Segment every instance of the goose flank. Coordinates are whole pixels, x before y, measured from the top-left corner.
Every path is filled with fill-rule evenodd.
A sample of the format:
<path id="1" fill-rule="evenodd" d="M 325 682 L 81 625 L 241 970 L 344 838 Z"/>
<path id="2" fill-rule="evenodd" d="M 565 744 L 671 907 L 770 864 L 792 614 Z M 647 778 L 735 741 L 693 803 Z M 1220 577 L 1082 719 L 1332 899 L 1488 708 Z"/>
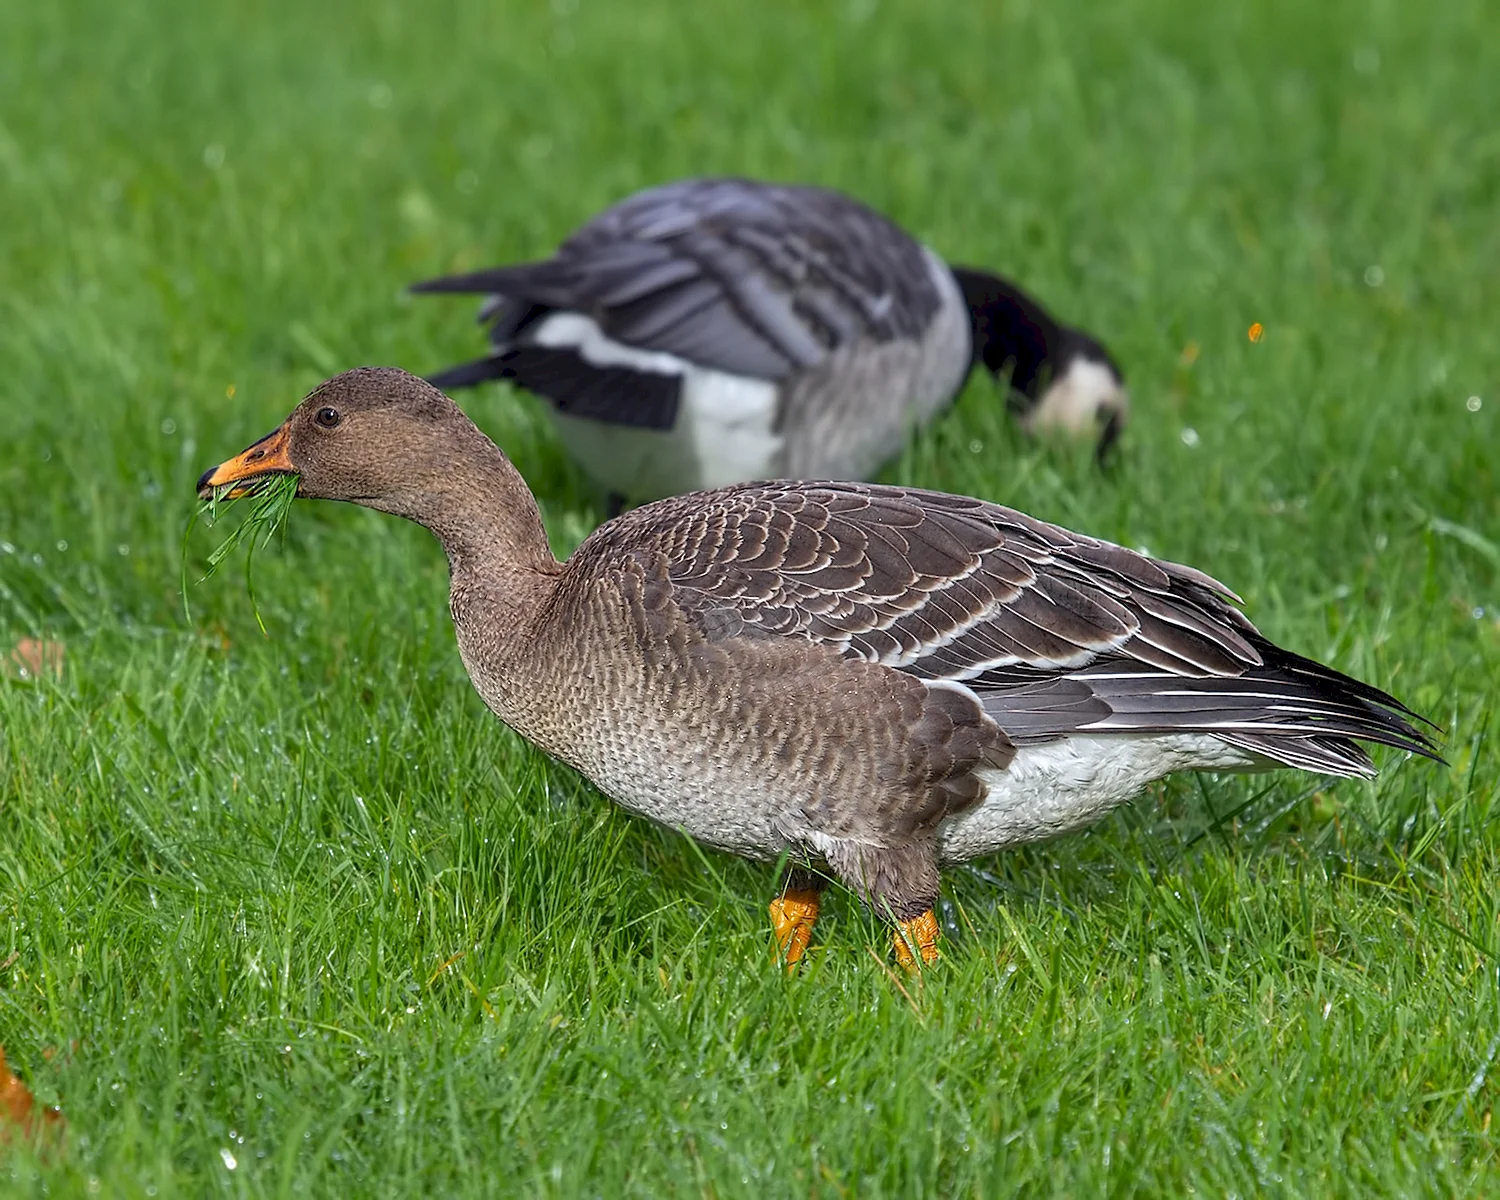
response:
<path id="1" fill-rule="evenodd" d="M 741 856 L 794 862 L 771 911 L 779 946 L 790 963 L 809 945 L 825 869 L 896 924 L 895 951 L 905 965 L 936 959 L 939 867 L 1085 827 L 1170 771 L 1296 768 L 1342 777 L 1375 774 L 1360 740 L 1436 758 L 1416 716 L 1388 694 L 1269 642 L 1235 606 L 1233 593 L 1199 570 L 1147 557 L 978 499 L 845 481 L 747 483 L 646 504 L 598 528 L 564 564 L 553 559 L 531 491 L 503 453 L 438 389 L 397 369 L 362 368 L 334 377 L 311 393 L 275 432 L 201 477 L 200 494 L 227 486 L 242 494 L 269 473 L 296 473 L 299 497 L 350 501 L 421 523 L 437 537 L 448 557 L 457 646 L 476 689 L 500 720 L 585 775 L 626 809 Z"/>
<path id="2" fill-rule="evenodd" d="M 1097 339 L 1063 325 L 1015 284 L 989 272 L 951 266 L 884 216 L 836 190 L 713 177 L 674 182 L 635 194 L 588 221 L 548 259 L 418 283 L 413 291 L 485 293 L 479 320 L 490 323 L 490 354 L 430 377 L 447 391 L 492 379 L 510 380 L 542 396 L 571 454 L 610 492 L 612 513 L 624 504 L 767 477 L 865 479 L 900 450 L 909 433 L 952 402 L 975 364 L 1010 382 L 1013 409 L 1027 430 L 1096 433 L 1101 458 L 1116 440 L 1129 410 L 1121 370 Z"/>

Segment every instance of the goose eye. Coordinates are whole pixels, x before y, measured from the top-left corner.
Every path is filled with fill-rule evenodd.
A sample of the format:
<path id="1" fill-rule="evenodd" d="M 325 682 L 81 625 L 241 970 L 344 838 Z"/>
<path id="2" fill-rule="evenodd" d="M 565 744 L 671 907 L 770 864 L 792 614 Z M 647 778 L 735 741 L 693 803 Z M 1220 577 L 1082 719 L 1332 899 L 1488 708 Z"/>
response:
<path id="1" fill-rule="evenodd" d="M 341 422 L 341 415 L 336 408 L 324 406 L 315 413 L 315 421 L 321 426 L 327 428 L 333 428 Z"/>

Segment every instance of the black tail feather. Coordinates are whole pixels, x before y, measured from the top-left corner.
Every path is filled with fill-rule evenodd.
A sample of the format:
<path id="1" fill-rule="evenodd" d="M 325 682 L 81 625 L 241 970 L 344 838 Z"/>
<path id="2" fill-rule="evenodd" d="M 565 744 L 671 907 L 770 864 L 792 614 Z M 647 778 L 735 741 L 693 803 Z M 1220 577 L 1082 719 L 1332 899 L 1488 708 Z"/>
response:
<path id="1" fill-rule="evenodd" d="M 473 272 L 435 278 L 411 284 L 408 290 L 414 293 L 460 293 L 498 295 L 512 293 L 517 275 L 535 264 L 522 264 L 510 266 L 489 268 Z"/>
<path id="2" fill-rule="evenodd" d="M 448 368 L 426 377 L 428 383 L 444 391 L 450 391 L 471 387 L 486 381 L 514 379 L 514 374 L 509 366 L 501 357 L 492 355 Z"/>
<path id="3" fill-rule="evenodd" d="M 1016 742 L 1041 742 L 1076 733 L 1166 734 L 1203 732 L 1277 764 L 1333 775 L 1372 776 L 1375 768 L 1358 742 L 1381 744 L 1443 763 L 1432 736 L 1417 724 L 1438 728 L 1384 691 L 1252 635 L 1250 639 L 1263 661 L 1238 675 L 1182 676 L 1142 662 L 1106 657 L 1066 677 L 980 691 L 984 705 Z"/>

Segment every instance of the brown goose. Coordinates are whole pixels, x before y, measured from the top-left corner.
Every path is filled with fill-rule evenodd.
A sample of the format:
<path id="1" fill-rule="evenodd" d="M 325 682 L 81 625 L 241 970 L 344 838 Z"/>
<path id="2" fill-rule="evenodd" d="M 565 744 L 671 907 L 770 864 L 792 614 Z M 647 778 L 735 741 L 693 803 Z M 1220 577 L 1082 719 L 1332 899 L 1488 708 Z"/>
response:
<path id="1" fill-rule="evenodd" d="M 902 488 L 832 482 L 751 483 L 659 501 L 604 524 L 563 564 L 553 559 L 533 496 L 505 455 L 437 388 L 396 369 L 359 368 L 329 380 L 308 396 L 278 430 L 199 479 L 200 494 L 232 486 L 236 495 L 273 472 L 299 475 L 299 496 L 352 501 L 423 524 L 447 551 L 458 648 L 478 693 L 505 723 L 584 774 L 625 808 L 741 856 L 795 862 L 771 913 L 787 961 L 803 955 L 819 907 L 820 863 L 897 924 L 896 952 L 904 964 L 936 958 L 938 867 L 1087 826 L 1169 771 L 1293 767 L 1345 777 L 1375 774 L 1356 738 L 1436 757 L 1410 711 L 1386 693 L 1269 643 L 1230 602 L 1234 595 L 1205 574 L 1074 533 L 982 500 Z"/>

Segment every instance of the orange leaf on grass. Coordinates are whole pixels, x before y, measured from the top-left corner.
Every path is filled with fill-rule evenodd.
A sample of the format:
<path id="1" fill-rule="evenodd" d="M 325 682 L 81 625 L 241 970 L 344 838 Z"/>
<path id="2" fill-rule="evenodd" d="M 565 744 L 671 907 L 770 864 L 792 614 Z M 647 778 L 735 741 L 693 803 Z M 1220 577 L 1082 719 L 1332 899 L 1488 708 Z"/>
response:
<path id="1" fill-rule="evenodd" d="M 4 1049 L 0 1046 L 0 1144 L 7 1142 L 18 1129 L 23 1138 L 33 1138 L 40 1132 L 58 1131 L 63 1123 L 63 1117 L 57 1108 L 39 1109 L 31 1092 L 10 1070 L 6 1063 Z"/>
<path id="2" fill-rule="evenodd" d="M 13 647 L 4 665 L 8 673 L 23 679 L 35 679 L 47 672 L 60 677 L 63 668 L 64 646 L 63 642 L 22 638 Z"/>

